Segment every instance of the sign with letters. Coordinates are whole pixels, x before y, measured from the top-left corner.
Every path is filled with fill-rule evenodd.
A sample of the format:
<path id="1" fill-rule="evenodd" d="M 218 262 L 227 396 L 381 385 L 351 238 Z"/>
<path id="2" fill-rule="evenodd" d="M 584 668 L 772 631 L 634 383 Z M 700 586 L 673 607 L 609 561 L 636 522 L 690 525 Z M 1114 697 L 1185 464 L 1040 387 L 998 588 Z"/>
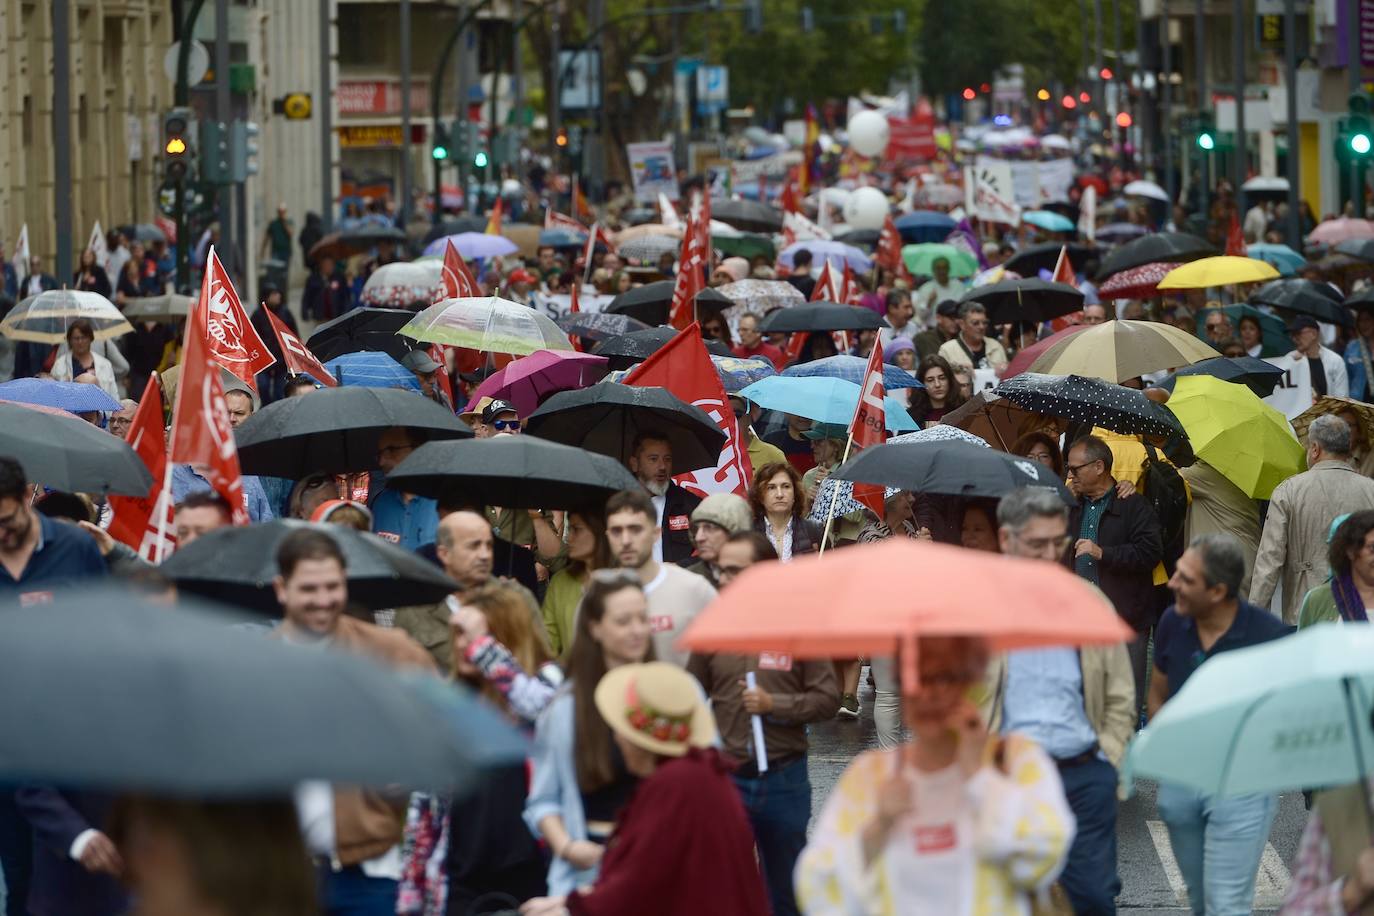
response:
<path id="1" fill-rule="evenodd" d="M 1284 374 L 1272 394 L 1262 400 L 1286 416 L 1290 421 L 1313 405 L 1313 391 L 1309 366 L 1305 359 L 1294 360 L 1290 355 L 1267 358 L 1265 361 L 1284 370 Z"/>

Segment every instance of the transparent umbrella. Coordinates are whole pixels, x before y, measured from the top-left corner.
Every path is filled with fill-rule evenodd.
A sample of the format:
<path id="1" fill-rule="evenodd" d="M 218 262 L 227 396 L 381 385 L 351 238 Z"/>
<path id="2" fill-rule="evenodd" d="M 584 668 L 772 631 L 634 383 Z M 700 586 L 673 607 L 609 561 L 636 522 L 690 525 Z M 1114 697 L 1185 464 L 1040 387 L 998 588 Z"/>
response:
<path id="1" fill-rule="evenodd" d="M 359 299 L 364 306 L 404 308 L 431 304 L 440 291 L 441 284 L 442 260 L 426 260 L 410 262 L 397 262 L 380 266 L 369 276 Z"/>
<path id="2" fill-rule="evenodd" d="M 115 338 L 133 331 L 132 326 L 118 309 L 105 297 L 93 292 L 63 289 L 46 291 L 23 301 L 0 321 L 0 333 L 13 339 L 41 343 L 63 343 L 68 325 L 83 317 L 91 323 L 97 340 Z"/>
<path id="3" fill-rule="evenodd" d="M 526 355 L 541 349 L 568 350 L 572 348 L 566 333 L 546 316 L 527 306 L 497 297 L 447 298 L 424 310 L 397 332 L 420 341 L 438 343 L 481 351 Z"/>

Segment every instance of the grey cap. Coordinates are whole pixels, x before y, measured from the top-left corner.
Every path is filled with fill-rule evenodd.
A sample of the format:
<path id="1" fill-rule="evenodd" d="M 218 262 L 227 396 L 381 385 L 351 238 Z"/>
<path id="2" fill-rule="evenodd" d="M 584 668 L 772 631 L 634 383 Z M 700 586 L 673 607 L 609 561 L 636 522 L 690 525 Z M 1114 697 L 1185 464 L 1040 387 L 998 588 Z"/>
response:
<path id="1" fill-rule="evenodd" d="M 432 359 L 426 351 L 417 349 L 411 351 L 404 356 L 401 363 L 405 368 L 413 372 L 427 374 L 441 368 L 439 363 Z"/>

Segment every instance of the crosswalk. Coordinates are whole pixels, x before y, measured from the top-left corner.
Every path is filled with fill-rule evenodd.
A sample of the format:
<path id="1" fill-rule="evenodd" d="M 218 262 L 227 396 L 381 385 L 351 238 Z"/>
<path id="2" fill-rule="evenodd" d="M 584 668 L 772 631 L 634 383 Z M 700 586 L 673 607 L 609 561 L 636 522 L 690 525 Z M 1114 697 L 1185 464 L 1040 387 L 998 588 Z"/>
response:
<path id="1" fill-rule="evenodd" d="M 1257 910 L 1277 909 L 1282 903 L 1292 877 L 1272 843 L 1266 842 L 1257 876 L 1253 908 Z M 1166 826 L 1160 820 L 1148 820 L 1146 826 L 1165 877 L 1179 906 L 1187 906 L 1187 888 L 1180 869 L 1171 849 Z"/>

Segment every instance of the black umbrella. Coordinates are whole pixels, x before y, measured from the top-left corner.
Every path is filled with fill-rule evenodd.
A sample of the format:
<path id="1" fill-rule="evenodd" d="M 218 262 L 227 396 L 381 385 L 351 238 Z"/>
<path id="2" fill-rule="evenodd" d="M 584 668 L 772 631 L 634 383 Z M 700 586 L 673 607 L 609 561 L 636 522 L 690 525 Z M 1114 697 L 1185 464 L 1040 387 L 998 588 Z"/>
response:
<path id="1" fill-rule="evenodd" d="M 406 492 L 453 501 L 516 508 L 574 509 L 588 507 L 602 508 L 608 496 L 620 490 L 641 488 L 639 482 L 622 464 L 607 456 L 530 435 L 511 435 L 479 440 L 429 442 L 417 449 L 389 474 L 387 479 Z"/>
<path id="2" fill-rule="evenodd" d="M 281 616 L 271 581 L 277 574 L 276 550 L 287 535 L 300 530 L 318 530 L 330 534 L 344 551 L 350 603 L 370 610 L 434 603 L 457 590 L 458 586 L 434 564 L 371 533 L 342 526 L 318 524 L 292 519 L 280 519 L 248 526 L 225 527 L 210 532 L 179 548 L 158 570 L 176 583 L 181 591 L 272 616 Z"/>
<path id="3" fill-rule="evenodd" d="M 1017 322 L 1039 323 L 1081 310 L 1083 306 L 1084 294 L 1071 285 L 1032 278 L 1004 280 L 972 289 L 961 298 L 962 302 L 977 302 L 985 307 L 990 324 L 996 325 Z"/>
<path id="4" fill-rule="evenodd" d="M 783 224 L 783 211 L 769 204 L 748 200 L 716 199 L 711 201 L 711 218 L 748 232 L 772 233 L 781 231 Z"/>
<path id="5" fill-rule="evenodd" d="M 866 229 L 851 229 L 835 237 L 835 241 L 870 250 L 874 248 L 879 240 L 882 230 Z"/>
<path id="6" fill-rule="evenodd" d="M 1053 271 L 1057 264 L 1061 249 L 1065 247 L 1062 243 L 1045 243 L 1029 246 L 1018 251 L 1000 265 L 1007 270 L 1017 273 L 1024 277 L 1036 277 L 1041 270 Z M 1100 257 L 1100 250 L 1091 246 L 1079 244 L 1067 244 L 1069 261 L 1075 271 L 1081 272 L 1089 261 Z"/>
<path id="7" fill-rule="evenodd" d="M 0 613 L 0 717 L 7 734 L 0 775 L 8 784 L 34 780 L 71 786 L 201 797 L 248 797 L 287 793 L 306 779 L 374 786 L 403 785 L 434 789 L 470 784 L 477 770 L 524 758 L 529 745 L 496 711 L 464 689 L 427 677 L 402 677 L 369 660 L 340 651 L 302 647 L 230 626 L 235 621 L 191 603 L 172 609 L 152 605 L 120 589 L 108 588 L 65 592 L 38 613 Z M 35 697 L 42 697 L 43 715 L 34 715 Z"/>
<path id="8" fill-rule="evenodd" d="M 966 442 L 944 440 L 928 442 L 894 442 L 867 449 L 834 472 L 838 479 L 885 485 L 912 492 L 958 496 L 999 498 L 1020 487 L 1037 486 L 1053 490 L 1068 504 L 1076 502 L 1061 480 L 1057 479 L 1051 470 L 1035 461 Z"/>
<path id="9" fill-rule="evenodd" d="M 1364 290 L 1345 300 L 1344 304 L 1346 308 L 1358 311 L 1363 310 L 1374 310 L 1374 286 L 1368 286 Z"/>
<path id="10" fill-rule="evenodd" d="M 1000 383 L 992 392 L 1026 410 L 1130 434 L 1140 434 L 1187 439 L 1182 426 L 1169 410 L 1146 397 L 1142 391 L 1099 379 L 1074 375 L 1053 375 L 1025 372 Z"/>
<path id="11" fill-rule="evenodd" d="M 390 242 L 397 245 L 403 245 L 406 241 L 405 232 L 395 227 L 371 225 L 327 234 L 312 246 L 307 256 L 308 262 L 312 263 L 321 256 L 326 256 L 341 259 L 364 253 L 383 242 Z"/>
<path id="12" fill-rule="evenodd" d="M 531 435 L 596 452 L 627 464 L 635 439 L 642 433 L 654 433 L 667 439 L 672 447 L 674 472 L 681 473 L 716 465 L 727 436 L 701 408 L 682 401 L 664 388 L 635 386 L 604 382 L 583 389 L 557 393 L 544 402 L 526 421 L 526 432 Z"/>
<path id="13" fill-rule="evenodd" d="M 50 413 L 14 403 L 0 401 L 0 454 L 16 458 L 29 480 L 57 489 L 74 492 L 147 496 L 154 479 L 142 460 L 125 441 L 73 415 Z"/>
<path id="14" fill-rule="evenodd" d="M 567 312 L 555 319 L 555 323 L 563 330 L 572 335 L 597 342 L 636 331 L 648 330 L 651 326 L 631 316 L 620 314 L 610 314 L 603 312 Z"/>
<path id="15" fill-rule="evenodd" d="M 1178 377 L 1193 375 L 1211 376 L 1232 383 L 1245 385 L 1261 398 L 1270 396 L 1286 371 L 1262 359 L 1248 356 L 1230 358 L 1224 357 L 1210 358 L 1180 369 L 1168 376 L 1160 383 L 1160 387 L 1173 392 Z"/>
<path id="16" fill-rule="evenodd" d="M 1101 263 L 1098 278 L 1103 279 L 1118 272 L 1156 262 L 1183 263 L 1219 254 L 1218 250 L 1204 239 L 1187 233 L 1171 232 L 1161 232 L 1140 237 L 1113 250 Z"/>
<path id="17" fill-rule="evenodd" d="M 645 359 L 663 347 L 679 333 L 673 327 L 660 326 L 628 333 L 604 340 L 594 348 L 593 354 L 608 357 L 608 366 L 612 371 L 626 368 Z M 732 356 L 728 346 L 714 339 L 707 339 L 705 343 L 708 353 L 721 356 Z"/>
<path id="18" fill-rule="evenodd" d="M 383 351 L 399 361 L 416 346 L 413 341 L 397 335 L 397 331 L 416 316 L 413 310 L 385 308 L 357 308 L 318 326 L 307 342 L 308 348 L 322 363 L 347 353 L 363 351 Z"/>
<path id="19" fill-rule="evenodd" d="M 1333 246 L 1333 252 L 1346 255 L 1363 261 L 1374 262 L 1374 239 L 1346 239 Z"/>
<path id="20" fill-rule="evenodd" d="M 422 440 L 472 437 L 472 430 L 450 411 L 413 391 L 363 387 L 326 388 L 303 396 L 279 400 L 251 415 L 235 432 L 242 472 L 298 479 L 312 473 L 350 473 L 376 469 L 378 440 L 385 431 L 395 426 L 408 427 Z"/>
<path id="21" fill-rule="evenodd" d="M 878 328 L 882 326 L 882 320 L 874 311 L 863 307 L 843 305 L 831 302 L 817 301 L 791 307 L 774 310 L 760 322 L 759 330 L 764 333 L 787 333 L 825 331 L 853 331 Z"/>
<path id="22" fill-rule="evenodd" d="M 646 284 L 618 295 L 607 305 L 605 311 L 610 314 L 628 315 L 651 326 L 668 323 L 675 281 L 665 280 Z M 698 317 L 703 318 L 709 315 L 717 315 L 724 309 L 734 305 L 732 300 L 711 288 L 705 288 L 696 296 L 695 303 Z"/>
<path id="23" fill-rule="evenodd" d="M 1250 296 L 1249 301 L 1254 304 L 1266 305 L 1298 314 L 1308 315 L 1321 321 L 1338 324 L 1349 327 L 1353 324 L 1352 316 L 1343 304 L 1341 294 L 1329 284 L 1302 279 L 1291 278 L 1271 281 L 1260 288 Z"/>

